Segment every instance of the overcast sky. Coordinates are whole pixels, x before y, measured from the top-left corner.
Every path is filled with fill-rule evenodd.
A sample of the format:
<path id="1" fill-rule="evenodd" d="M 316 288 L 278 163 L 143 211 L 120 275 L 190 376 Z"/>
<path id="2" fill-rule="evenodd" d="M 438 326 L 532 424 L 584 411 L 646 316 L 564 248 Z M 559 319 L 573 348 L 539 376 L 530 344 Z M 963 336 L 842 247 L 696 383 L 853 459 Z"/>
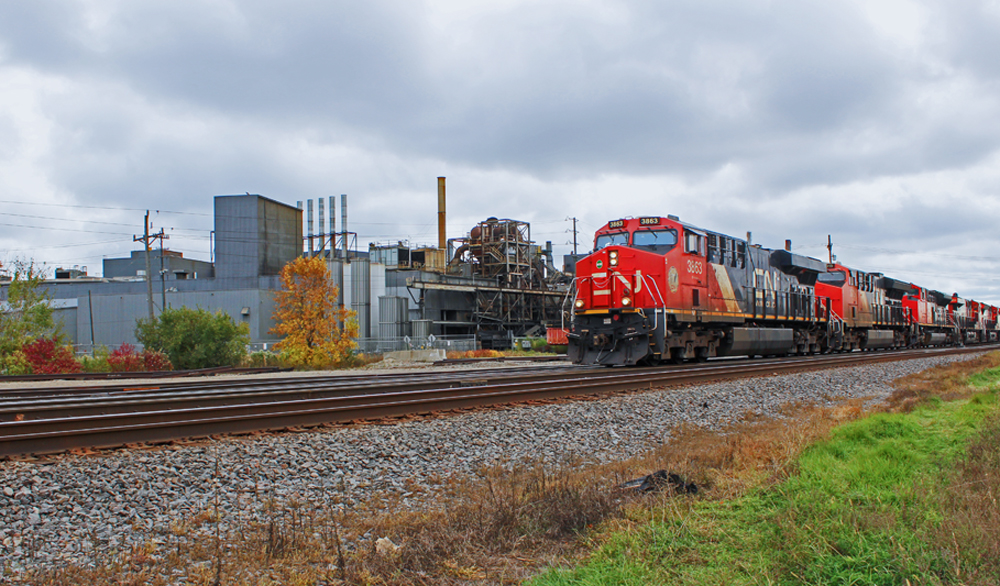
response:
<path id="1" fill-rule="evenodd" d="M 258 193 L 286 203 L 348 193 L 350 227 L 364 250 L 372 240 L 436 244 L 436 176 L 448 177 L 448 237 L 459 237 L 488 215 L 529 221 L 536 242 L 552 241 L 559 255 L 571 251 L 570 217 L 579 218 L 581 249 L 588 249 L 598 226 L 620 217 L 677 214 L 684 221 L 779 248 L 788 237 L 797 252 L 825 259 L 827 233 L 841 262 L 1000 305 L 1000 1 L 714 0 L 609 2 L 597 0 L 403 1 L 35 1 L 0 3 L 0 260 L 21 257 L 56 266 L 82 265 L 99 275 L 102 258 L 128 255 L 148 207 L 155 226 L 171 233 L 170 248 L 208 261 L 213 195 Z"/>

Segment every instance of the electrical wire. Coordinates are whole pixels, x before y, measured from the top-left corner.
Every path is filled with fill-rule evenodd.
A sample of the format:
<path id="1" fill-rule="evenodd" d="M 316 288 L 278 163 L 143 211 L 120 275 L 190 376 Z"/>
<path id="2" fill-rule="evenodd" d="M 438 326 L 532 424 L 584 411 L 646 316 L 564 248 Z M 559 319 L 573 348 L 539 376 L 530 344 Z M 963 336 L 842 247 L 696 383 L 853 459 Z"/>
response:
<path id="1" fill-rule="evenodd" d="M 90 233 L 125 236 L 130 236 L 133 234 L 93 230 L 86 230 L 66 228 L 59 227 L 37 226 L 4 223 L 0 223 L 0 226 L 20 228 L 25 228 L 43 230 L 50 230 L 66 232 L 75 232 Z"/>
<path id="2" fill-rule="evenodd" d="M 137 212 L 154 211 L 158 213 L 211 217 L 213 214 L 194 212 L 186 212 L 167 210 L 155 210 L 151 208 L 125 208 L 119 207 L 95 206 L 49 203 L 17 201 L 9 200 L 0 200 L 0 203 L 8 204 L 23 205 L 66 208 L 87 209 L 122 211 L 132 211 Z"/>

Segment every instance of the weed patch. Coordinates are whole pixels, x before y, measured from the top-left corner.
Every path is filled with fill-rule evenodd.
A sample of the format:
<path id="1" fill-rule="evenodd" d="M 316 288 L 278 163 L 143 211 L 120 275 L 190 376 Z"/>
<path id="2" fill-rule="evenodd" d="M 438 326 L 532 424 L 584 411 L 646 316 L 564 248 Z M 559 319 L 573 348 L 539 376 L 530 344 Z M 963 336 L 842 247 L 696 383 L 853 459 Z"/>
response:
<path id="1" fill-rule="evenodd" d="M 833 429 L 827 439 L 804 450 L 780 482 L 760 482 L 743 491 L 728 491 L 737 498 L 695 501 L 684 508 L 675 502 L 634 515 L 639 522 L 628 526 L 609 524 L 600 545 L 585 564 L 575 569 L 549 572 L 531 582 L 537 586 L 580 584 L 998 584 L 1000 548 L 1000 511 L 995 500 L 1000 481 L 1000 426 L 996 417 L 997 392 L 981 393 L 996 382 L 998 357 L 995 353 L 973 362 L 924 373 L 901 382 L 888 413 L 877 414 Z M 735 455 L 724 463 L 737 470 L 739 458 Z M 760 478 L 752 471 L 737 478 Z M 940 394 L 935 394 L 935 381 L 940 381 Z M 971 376 L 975 368 L 985 373 Z"/>

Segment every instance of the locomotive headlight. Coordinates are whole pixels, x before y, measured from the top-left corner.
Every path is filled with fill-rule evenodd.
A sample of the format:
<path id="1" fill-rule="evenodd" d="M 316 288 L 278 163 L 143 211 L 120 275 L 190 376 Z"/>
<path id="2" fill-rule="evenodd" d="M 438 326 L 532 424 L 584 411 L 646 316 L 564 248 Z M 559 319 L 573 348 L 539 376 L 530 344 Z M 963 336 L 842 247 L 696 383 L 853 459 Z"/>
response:
<path id="1" fill-rule="evenodd" d="M 617 266 L 618 262 L 618 251 L 613 250 L 609 252 L 609 262 L 610 266 Z"/>
<path id="2" fill-rule="evenodd" d="M 628 297 L 623 297 L 621 300 L 621 304 L 626 307 L 630 306 L 631 304 L 631 299 Z"/>
<path id="3" fill-rule="evenodd" d="M 583 299 L 577 299 L 574 304 L 577 309 L 582 309 L 585 303 Z"/>

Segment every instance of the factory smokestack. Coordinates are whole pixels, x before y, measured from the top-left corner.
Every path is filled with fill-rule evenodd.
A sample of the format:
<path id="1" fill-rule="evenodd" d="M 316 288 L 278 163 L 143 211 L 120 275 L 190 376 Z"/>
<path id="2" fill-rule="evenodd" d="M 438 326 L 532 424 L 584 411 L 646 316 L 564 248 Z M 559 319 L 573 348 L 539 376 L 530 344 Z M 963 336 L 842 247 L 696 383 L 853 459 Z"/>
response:
<path id="1" fill-rule="evenodd" d="M 341 197 L 342 211 L 341 215 L 343 234 L 343 247 L 344 263 L 350 263 L 348 255 L 349 251 L 348 244 L 348 224 L 347 217 L 348 207 L 346 194 L 342 194 Z"/>
<path id="2" fill-rule="evenodd" d="M 314 254 L 314 214 L 313 212 L 314 208 L 312 198 L 307 201 L 307 221 L 308 247 L 309 255 L 311 258 Z"/>
<path id="3" fill-rule="evenodd" d="M 445 250 L 447 246 L 446 227 L 446 198 L 445 177 L 438 177 L 438 244 L 439 250 Z"/>
<path id="4" fill-rule="evenodd" d="M 337 258 L 337 211 L 335 206 L 337 202 L 337 198 L 331 195 L 330 198 L 330 258 Z"/>
<path id="5" fill-rule="evenodd" d="M 326 234 L 325 229 L 324 202 L 323 198 L 318 198 L 317 204 L 318 206 L 318 227 L 319 245 L 318 249 L 321 257 L 325 249 L 326 242 L 325 239 Z"/>

